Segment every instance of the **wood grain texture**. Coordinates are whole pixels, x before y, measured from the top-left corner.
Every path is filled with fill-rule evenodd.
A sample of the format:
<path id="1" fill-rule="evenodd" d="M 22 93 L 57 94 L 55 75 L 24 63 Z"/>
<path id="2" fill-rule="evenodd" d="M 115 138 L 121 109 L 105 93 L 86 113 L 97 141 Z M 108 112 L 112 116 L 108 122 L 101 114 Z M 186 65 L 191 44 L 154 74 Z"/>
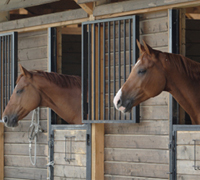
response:
<path id="1" fill-rule="evenodd" d="M 29 0 L 12 0 L 8 1 L 6 0 L 2 0 L 0 3 L 0 11 L 7 11 L 15 9 L 23 8 L 28 7 L 35 6 L 48 3 L 55 2 L 59 0 L 46 0 L 40 1 L 42 0 L 33 0 L 35 1 Z"/>
<path id="2" fill-rule="evenodd" d="M 22 167 L 24 168 L 16 167 L 7 167 L 6 165 L 5 170 L 5 177 L 8 178 L 12 178 L 17 179 L 17 178 L 21 179 L 19 178 L 26 179 L 42 179 L 42 180 L 47 178 L 47 171 L 46 169 L 36 168 L 28 168 Z"/>
<path id="3" fill-rule="evenodd" d="M 154 0 L 150 1 L 142 0 L 135 0 L 133 1 L 125 1 L 109 4 L 98 6 L 94 9 L 93 14 L 95 16 L 101 16 L 115 14 L 119 16 L 120 15 L 123 13 L 126 14 L 128 14 L 128 12 L 133 12 L 129 14 L 141 13 L 149 12 L 153 11 L 166 10 L 169 8 L 183 6 L 188 6 L 192 4 L 190 3 L 199 4 L 199 2 L 198 1 L 188 0 L 174 0 L 168 1 L 162 0 L 158 1 Z"/>
<path id="4" fill-rule="evenodd" d="M 159 164 L 155 164 L 151 163 L 152 164 L 138 163 L 133 163 L 115 162 L 107 162 L 106 160 L 105 165 L 105 173 L 108 174 L 114 175 L 131 176 L 140 176 L 144 177 L 145 176 L 151 178 L 166 178 L 168 177 L 167 173 L 169 168 L 168 165 Z"/>
<path id="5" fill-rule="evenodd" d="M 140 149 L 129 149 L 115 148 L 117 149 L 111 148 L 105 148 L 105 157 L 106 161 L 130 162 L 147 163 L 153 163 L 164 164 L 168 164 L 169 162 L 169 151 L 158 150 Z"/>
<path id="6" fill-rule="evenodd" d="M 168 149 L 168 136 L 164 136 L 144 135 L 136 135 L 138 136 L 132 135 L 105 135 L 105 147 L 114 148 L 130 148 L 149 149 Z"/>
<path id="7" fill-rule="evenodd" d="M 86 179 L 86 167 L 69 166 L 68 167 L 61 165 L 54 165 L 54 176 L 63 177 L 76 178 L 81 178 Z"/>
<path id="8" fill-rule="evenodd" d="M 129 176 L 125 176 L 111 175 L 105 175 L 104 178 L 104 180 L 166 180 L 164 179 L 168 180 L 168 178 L 163 179 L 162 177 L 162 179 L 158 178 L 154 178 L 142 177 Z"/>
<path id="9" fill-rule="evenodd" d="M 70 21 L 70 24 L 73 24 L 72 20 L 73 21 L 78 19 L 78 20 L 82 19 L 87 18 L 87 14 L 84 10 L 80 9 L 76 10 L 65 11 L 51 14 L 50 14 L 34 17 L 22 19 L 15 21 L 4 22 L 0 24 L 0 31 L 5 31 L 12 30 L 23 29 L 32 27 L 36 27 L 36 26 L 40 27 L 41 30 L 42 26 L 44 29 L 44 25 L 53 24 L 61 25 L 62 22 L 65 22 L 63 25 Z M 38 29 L 36 28 L 32 28 L 32 30 L 34 29 Z"/>

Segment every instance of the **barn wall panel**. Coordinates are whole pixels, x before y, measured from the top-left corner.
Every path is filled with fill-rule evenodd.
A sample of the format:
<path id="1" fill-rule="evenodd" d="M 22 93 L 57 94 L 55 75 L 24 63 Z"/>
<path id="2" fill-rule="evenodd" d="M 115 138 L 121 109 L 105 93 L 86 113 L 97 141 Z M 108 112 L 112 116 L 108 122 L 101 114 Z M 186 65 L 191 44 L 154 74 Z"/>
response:
<path id="1" fill-rule="evenodd" d="M 47 168 L 46 168 L 48 152 L 47 139 L 47 108 L 40 108 L 40 123 L 42 128 L 44 132 L 38 134 L 38 138 L 37 149 L 37 162 L 35 167 L 30 163 L 29 156 L 29 151 L 28 130 L 31 123 L 32 112 L 29 113 L 23 120 L 19 121 L 19 126 L 13 129 L 11 128 L 5 128 L 5 146 L 4 144 L 5 151 L 4 155 L 5 161 L 5 179 L 47 179 Z M 19 57 L 18 62 L 28 70 L 42 70 L 47 71 L 47 30 L 39 30 L 41 31 L 36 31 L 20 33 L 18 35 L 18 53 Z M 34 145 L 32 145 L 32 152 L 34 152 Z M 18 70 L 18 76 L 20 73 L 18 68 Z"/>
<path id="2" fill-rule="evenodd" d="M 169 170 L 169 153 L 168 149 L 169 137 L 168 104 L 169 94 L 163 91 L 159 96 L 150 99 L 140 104 L 140 124 L 105 124 L 105 165 L 104 169 L 105 173 L 105 180 L 161 180 L 168 179 L 167 173 Z M 159 11 L 161 12 L 148 13 L 140 15 L 140 41 L 144 40 L 155 49 L 167 52 L 168 50 L 168 15 L 167 11 Z M 118 77 L 115 85 L 118 87 Z M 111 60 L 114 55 L 111 52 Z M 118 52 L 116 55 L 116 59 L 118 59 Z M 121 57 L 123 58 L 123 53 L 121 53 Z M 128 52 L 126 58 L 129 58 Z M 114 63 L 111 61 L 111 67 Z M 112 82 L 111 83 L 111 92 L 112 90 Z M 120 62 L 123 63 L 123 60 Z"/>

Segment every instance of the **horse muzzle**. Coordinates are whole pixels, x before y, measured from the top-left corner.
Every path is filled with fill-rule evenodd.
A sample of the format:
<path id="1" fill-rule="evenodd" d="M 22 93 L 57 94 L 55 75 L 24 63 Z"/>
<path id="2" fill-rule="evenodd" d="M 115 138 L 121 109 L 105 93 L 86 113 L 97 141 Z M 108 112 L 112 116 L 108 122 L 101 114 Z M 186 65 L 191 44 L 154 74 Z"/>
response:
<path id="1" fill-rule="evenodd" d="M 122 97 L 121 89 L 120 89 L 114 98 L 113 102 L 116 109 L 124 113 L 129 112 L 130 112 L 133 106 L 133 102 L 134 102 L 132 98 L 126 98 L 126 99 Z"/>
<path id="2" fill-rule="evenodd" d="M 18 120 L 17 116 L 13 115 L 9 116 L 4 116 L 2 119 L 2 120 L 4 123 L 6 127 L 14 127 L 18 126 Z"/>

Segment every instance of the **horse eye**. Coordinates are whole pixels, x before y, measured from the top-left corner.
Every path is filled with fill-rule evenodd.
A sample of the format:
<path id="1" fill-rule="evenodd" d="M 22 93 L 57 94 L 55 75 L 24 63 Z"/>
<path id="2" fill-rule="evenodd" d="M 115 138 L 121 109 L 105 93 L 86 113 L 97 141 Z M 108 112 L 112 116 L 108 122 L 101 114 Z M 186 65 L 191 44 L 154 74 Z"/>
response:
<path id="1" fill-rule="evenodd" d="M 138 74 L 142 74 L 146 73 L 146 69 L 140 69 L 138 72 Z"/>
<path id="2" fill-rule="evenodd" d="M 18 89 L 16 93 L 19 94 L 23 92 L 23 89 L 20 89 L 19 91 Z"/>

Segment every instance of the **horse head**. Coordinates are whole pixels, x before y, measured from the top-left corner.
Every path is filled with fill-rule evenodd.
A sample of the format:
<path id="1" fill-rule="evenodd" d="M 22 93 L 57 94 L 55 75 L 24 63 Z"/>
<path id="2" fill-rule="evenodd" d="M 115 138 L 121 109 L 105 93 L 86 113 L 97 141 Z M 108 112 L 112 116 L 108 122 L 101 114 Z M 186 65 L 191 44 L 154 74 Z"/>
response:
<path id="1" fill-rule="evenodd" d="M 153 49 L 143 41 L 144 46 L 142 45 L 137 41 L 137 44 L 141 54 L 137 61 L 137 62 L 133 67 L 131 72 L 127 80 L 120 89 L 115 96 L 113 101 L 116 108 L 117 109 L 125 113 L 126 112 L 130 112 L 133 106 L 135 106 L 144 101 L 159 94 L 165 89 L 166 83 L 166 78 L 163 70 L 163 66 L 160 64 L 162 63 L 160 60 L 165 58 L 165 54 L 159 51 Z"/>
<path id="2" fill-rule="evenodd" d="M 8 103 L 3 113 L 2 118 L 3 121 L 7 127 L 14 127 L 18 125 L 18 121 L 22 119 L 31 111 L 40 105 L 40 95 L 37 89 L 33 84 L 33 78 L 31 72 L 30 72 L 20 65 L 19 64 L 21 74 L 18 78 L 17 83 Z"/>

